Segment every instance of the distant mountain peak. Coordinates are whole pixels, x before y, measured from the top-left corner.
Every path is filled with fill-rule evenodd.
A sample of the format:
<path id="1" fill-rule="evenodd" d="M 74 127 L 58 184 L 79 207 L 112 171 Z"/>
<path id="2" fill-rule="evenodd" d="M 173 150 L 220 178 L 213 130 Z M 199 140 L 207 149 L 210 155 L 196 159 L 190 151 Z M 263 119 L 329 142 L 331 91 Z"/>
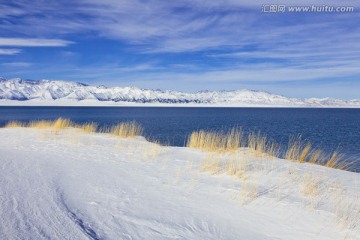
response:
<path id="1" fill-rule="evenodd" d="M 360 107 L 360 100 L 342 100 L 330 98 L 310 98 L 306 99 L 296 98 L 290 98 L 285 96 L 273 94 L 269 92 L 244 89 L 228 91 L 202 91 L 191 93 L 176 91 L 143 89 L 135 87 L 116 87 L 94 86 L 81 83 L 68 81 L 42 80 L 25 80 L 18 78 L 8 79 L 0 78 L 0 100 L 12 100 L 23 101 L 34 100 L 48 102 L 59 100 L 74 102 L 78 102 L 81 106 L 81 101 L 86 100 L 96 101 L 105 103 L 108 102 L 146 104 L 150 103 L 155 104 L 190 104 L 195 105 L 200 104 L 208 106 L 226 106 L 239 107 L 243 106 L 294 107 Z"/>

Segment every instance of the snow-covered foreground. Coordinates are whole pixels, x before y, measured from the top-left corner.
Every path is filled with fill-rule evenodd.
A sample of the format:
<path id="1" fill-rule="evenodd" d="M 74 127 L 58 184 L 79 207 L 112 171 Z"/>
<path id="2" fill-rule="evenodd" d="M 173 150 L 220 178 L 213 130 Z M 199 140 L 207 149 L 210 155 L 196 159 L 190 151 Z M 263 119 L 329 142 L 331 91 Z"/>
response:
<path id="1" fill-rule="evenodd" d="M 163 147 L 146 141 L 142 138 L 130 139 L 122 139 L 106 134 L 87 134 L 74 129 L 68 129 L 57 132 L 48 129 L 14 128 L 0 130 L 0 239 L 7 239 L 251 239 L 360 239 L 359 206 L 360 181 L 359 174 L 305 164 L 300 164 L 278 159 L 272 160 L 262 160 L 243 155 L 243 159 L 246 163 L 246 171 L 239 177 L 198 171 L 208 154 L 194 149 L 174 147 Z"/>

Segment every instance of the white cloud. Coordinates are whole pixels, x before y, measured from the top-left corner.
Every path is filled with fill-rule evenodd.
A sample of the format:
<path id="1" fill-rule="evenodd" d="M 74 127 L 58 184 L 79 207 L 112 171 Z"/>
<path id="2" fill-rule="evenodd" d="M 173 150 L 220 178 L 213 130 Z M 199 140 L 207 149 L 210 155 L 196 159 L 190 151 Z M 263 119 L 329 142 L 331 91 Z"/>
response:
<path id="1" fill-rule="evenodd" d="M 11 67 L 28 67 L 32 65 L 32 63 L 24 62 L 10 62 L 6 63 L 1 63 L 0 66 Z"/>
<path id="2" fill-rule="evenodd" d="M 108 38 L 144 45 L 141 49 L 147 52 L 190 52 L 234 46 L 241 48 L 250 44 L 254 45 L 266 42 L 276 45 L 281 43 L 288 44 L 305 37 L 304 41 L 320 42 L 330 36 L 345 37 L 349 32 L 343 31 L 343 27 L 359 15 L 355 13 L 330 16 L 321 14 L 311 14 L 312 21 L 308 21 L 308 17 L 291 16 L 298 19 L 297 24 L 291 23 L 284 23 L 285 16 L 281 14 L 272 15 L 261 13 L 261 4 L 284 3 L 279 0 L 259 1 L 241 0 L 210 1 L 200 0 L 166 1 L 153 0 L 145 2 L 141 0 L 128 1 L 124 0 L 83 0 L 68 4 L 62 1 L 50 1 L 46 2 L 34 0 L 31 5 L 26 2 L 18 1 L 17 4 L 7 5 L 3 15 L 4 19 L 19 16 L 15 25 L 5 21 L 1 24 L 0 29 L 28 35 L 49 36 L 55 36 L 74 33 L 89 33 Z M 293 0 L 291 5 L 314 4 L 312 0 Z M 358 2 L 350 0 L 345 4 L 357 6 Z M 329 4 L 339 4 L 334 0 L 328 0 Z M 4 13 L 12 11 L 13 15 L 8 15 Z M 57 43 L 67 45 L 68 41 Z M 325 33 L 322 37 L 320 33 Z"/>
<path id="3" fill-rule="evenodd" d="M 202 87 L 199 89 L 205 89 L 212 86 L 216 86 L 221 89 L 221 86 L 226 86 L 229 84 L 243 84 L 247 83 L 256 84 L 279 84 L 293 82 L 301 82 L 305 84 L 318 79 L 326 79 L 330 82 L 335 78 L 341 78 L 352 77 L 360 74 L 360 63 L 356 61 L 350 62 L 343 65 L 335 64 L 330 69 L 327 64 L 334 64 L 330 60 L 326 64 L 318 66 L 308 66 L 304 67 L 290 66 L 284 66 L 280 64 L 265 64 L 263 63 L 232 66 L 215 70 L 203 69 L 196 69 L 196 66 L 181 66 L 180 70 L 177 66 L 167 69 L 148 64 L 123 67 L 113 64 L 78 68 L 69 68 L 61 67 L 62 71 L 67 71 L 61 74 L 65 78 L 82 81 L 95 81 L 100 79 L 110 82 L 125 82 L 129 85 L 134 85 L 141 86 L 145 83 L 164 86 L 170 86 L 167 88 L 174 89 L 190 88 L 196 85 Z M 47 69 L 46 71 L 56 72 L 56 69 Z M 192 71 L 183 72 L 184 68 Z M 171 71 L 175 68 L 180 71 Z"/>
<path id="4" fill-rule="evenodd" d="M 8 38 L 0 37 L 0 46 L 6 46 L 27 47 L 55 47 L 66 46 L 72 43 L 71 41 L 68 41 L 60 39 L 54 39 L 34 38 Z"/>
<path id="5" fill-rule="evenodd" d="M 239 84 L 244 83 L 278 83 L 293 81 L 299 81 L 303 82 L 315 80 L 321 78 L 325 78 L 329 79 L 340 77 L 345 77 L 357 74 L 358 76 L 360 73 L 360 68 L 359 64 L 356 66 L 340 67 L 336 67 L 329 69 L 325 67 L 305 69 L 292 67 L 272 66 L 262 66 L 258 64 L 254 64 L 253 66 L 247 66 L 246 69 L 225 69 L 214 71 L 209 70 L 189 73 L 176 73 L 172 72 L 150 73 L 140 76 L 142 77 L 136 76 L 139 81 L 157 81 L 181 84 L 181 85 L 194 84 L 196 83 L 210 85 L 225 85 L 228 83 L 235 82 Z"/>
<path id="6" fill-rule="evenodd" d="M 19 49 L 4 49 L 0 48 L 0 55 L 14 55 L 19 53 L 22 51 Z"/>
<path id="7" fill-rule="evenodd" d="M 208 49 L 216 49 L 221 46 L 223 47 L 230 44 L 225 40 L 220 37 L 216 37 L 194 38 L 190 37 L 188 38 L 183 38 L 167 39 L 161 42 L 149 50 L 142 51 L 145 53 L 157 53 L 164 52 L 173 53 L 186 52 L 190 52 Z"/>

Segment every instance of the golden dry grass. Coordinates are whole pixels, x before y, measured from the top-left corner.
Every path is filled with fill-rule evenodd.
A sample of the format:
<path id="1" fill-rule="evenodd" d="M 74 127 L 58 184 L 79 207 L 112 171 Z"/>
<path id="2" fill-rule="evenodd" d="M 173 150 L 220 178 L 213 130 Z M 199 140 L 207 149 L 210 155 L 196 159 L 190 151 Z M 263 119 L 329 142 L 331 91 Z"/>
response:
<path id="1" fill-rule="evenodd" d="M 302 163 L 306 162 L 310 152 L 311 148 L 311 143 L 307 143 L 303 148 L 300 154 L 299 158 L 299 162 Z"/>
<path id="2" fill-rule="evenodd" d="M 153 160 L 157 159 L 162 150 L 162 146 L 160 142 L 156 140 L 154 140 L 147 144 L 147 145 L 143 150 L 143 155 L 145 159 L 149 159 Z"/>
<path id="3" fill-rule="evenodd" d="M 259 196 L 259 192 L 260 188 L 259 184 L 254 182 L 245 181 L 242 185 L 240 191 L 240 195 L 242 202 L 242 204 L 247 204 L 254 200 Z"/>
<path id="4" fill-rule="evenodd" d="M 187 141 L 187 147 L 199 149 L 205 151 L 224 154 L 236 152 L 242 147 L 248 147 L 249 153 L 257 157 L 261 157 L 265 159 L 273 159 L 280 156 L 280 145 L 269 139 L 264 135 L 259 132 L 250 133 L 246 139 L 241 128 L 233 128 L 227 131 L 209 131 L 201 130 L 192 132 Z M 24 127 L 44 129 L 45 128 L 51 128 L 56 130 L 60 130 L 68 128 L 74 128 L 79 129 L 87 133 L 102 132 L 125 138 L 132 138 L 136 136 L 141 136 L 143 132 L 143 127 L 134 121 L 120 123 L 112 127 L 104 129 L 98 129 L 98 124 L 94 123 L 76 124 L 69 119 L 59 118 L 53 121 L 46 120 L 32 121 L 28 124 L 18 121 L 10 121 L 4 126 L 7 128 Z M 346 170 L 352 165 L 348 161 L 344 161 L 344 156 L 337 151 L 328 157 L 320 150 L 313 149 L 310 142 L 303 143 L 300 135 L 296 137 L 290 138 L 287 150 L 284 155 L 285 160 L 286 159 L 303 163 L 317 164 L 332 168 Z M 229 168 L 223 172 L 228 172 L 232 174 L 237 171 L 235 165 L 231 159 L 225 164 Z"/>
<path id="5" fill-rule="evenodd" d="M 266 136 L 262 136 L 259 131 L 258 133 L 250 133 L 248 137 L 248 145 L 249 149 L 251 149 L 255 155 L 256 156 L 263 156 L 266 151 Z"/>
<path id="6" fill-rule="evenodd" d="M 246 181 L 249 177 L 248 163 L 246 159 L 239 159 L 239 160 L 235 162 L 234 173 L 233 175 L 237 177 L 237 178 L 241 180 Z"/>
<path id="7" fill-rule="evenodd" d="M 338 219 L 341 228 L 346 228 L 351 229 L 355 228 L 359 223 L 360 225 L 360 206 L 359 201 L 360 203 L 360 198 L 358 197 L 354 199 L 350 199 L 347 195 L 343 195 L 341 196 L 340 196 L 336 199 L 335 214 Z"/>
<path id="8" fill-rule="evenodd" d="M 312 164 L 317 164 L 321 165 L 321 160 L 323 157 L 322 158 L 323 152 L 320 150 L 313 150 L 311 154 L 308 162 Z"/>
<path id="9" fill-rule="evenodd" d="M 301 138 L 300 134 L 299 136 L 290 138 L 287 150 L 285 154 L 285 159 L 290 160 L 297 161 L 301 163 L 310 162 L 308 163 L 320 164 L 321 160 L 321 155 L 322 157 L 321 151 L 312 151 L 312 146 L 310 142 L 303 143 L 301 139 Z"/>
<path id="10" fill-rule="evenodd" d="M 301 142 L 301 136 L 296 136 L 298 137 L 292 137 L 289 139 L 288 148 L 285 155 L 285 159 L 290 160 L 299 160 L 301 152 L 302 145 Z"/>
<path id="11" fill-rule="evenodd" d="M 235 152 L 242 147 L 248 147 L 249 153 L 257 157 L 261 157 L 265 159 L 272 159 L 280 157 L 281 147 L 276 143 L 260 133 L 261 132 L 253 132 L 248 135 L 246 141 L 240 128 L 234 128 L 226 132 L 207 131 L 201 130 L 192 132 L 187 141 L 187 147 L 199 149 L 204 151 L 222 153 L 228 153 Z M 347 170 L 351 164 L 347 161 L 344 161 L 344 156 L 335 151 L 331 156 L 327 156 L 320 150 L 313 149 L 311 143 L 307 141 L 303 142 L 300 135 L 290 138 L 287 149 L 283 156 L 285 159 L 302 163 L 316 164 L 338 169 Z M 233 174 L 234 170 L 234 165 L 233 160 L 229 159 L 227 165 L 229 169 L 226 171 Z"/>
<path id="12" fill-rule="evenodd" d="M 313 198 L 319 195 L 320 193 L 320 185 L 321 181 L 320 177 L 316 176 L 315 176 L 312 174 L 305 174 L 303 177 L 302 181 L 303 185 L 302 187 L 302 191 L 304 195 L 310 198 Z"/>
<path id="13" fill-rule="evenodd" d="M 31 121 L 27 126 L 27 127 L 34 128 L 51 128 L 53 126 L 54 122 L 52 121 L 41 120 L 39 121 Z"/>
<path id="14" fill-rule="evenodd" d="M 272 159 L 278 158 L 280 155 L 280 149 L 281 149 L 280 145 L 272 141 L 271 141 L 267 144 L 266 149 L 266 154 Z"/>
<path id="15" fill-rule="evenodd" d="M 263 157 L 267 158 L 272 159 L 279 157 L 280 153 L 280 146 L 272 140 L 267 137 L 267 136 L 262 134 L 259 132 L 255 133 L 250 133 L 248 136 L 248 149 L 249 147 L 251 153 L 258 157 Z"/>
<path id="16" fill-rule="evenodd" d="M 97 123 L 84 123 L 86 124 L 79 125 L 76 127 L 82 130 L 87 133 L 95 133 L 97 131 L 98 125 Z"/>
<path id="17" fill-rule="evenodd" d="M 220 161 L 221 155 L 218 153 L 208 153 L 207 155 L 200 166 L 200 171 L 206 171 L 212 173 L 210 174 L 215 174 L 220 173 L 221 170 L 220 165 Z"/>
<path id="18" fill-rule="evenodd" d="M 5 125 L 6 128 L 15 127 L 20 127 L 39 128 L 53 128 L 58 130 L 70 127 L 76 127 L 69 119 L 59 118 L 54 121 L 41 120 L 37 121 L 32 121 L 27 124 L 23 122 L 15 121 L 11 121 Z"/>
<path id="19" fill-rule="evenodd" d="M 231 128 L 228 132 L 224 133 L 225 132 L 205 131 L 203 130 L 195 131 L 190 135 L 187 142 L 187 146 L 191 148 L 195 148 L 206 151 L 213 152 L 226 152 L 238 150 L 241 146 L 243 137 L 241 129 L 237 128 Z"/>
<path id="20" fill-rule="evenodd" d="M 285 155 L 285 159 L 296 161 L 303 163 L 307 162 L 311 164 L 323 165 L 323 166 L 336 169 L 345 170 L 349 169 L 353 162 L 345 161 L 344 155 L 339 153 L 338 151 L 334 151 L 331 155 L 325 155 L 322 150 L 316 149 L 312 149 L 312 146 L 310 142 L 302 143 L 300 135 L 298 137 L 290 139 L 287 151 Z"/>
<path id="21" fill-rule="evenodd" d="M 201 130 L 200 131 L 196 131 L 191 134 L 188 140 L 187 146 L 191 148 L 195 148 L 212 152 L 217 151 L 219 147 L 220 143 L 221 137 L 218 133 L 212 132 L 208 132 Z"/>
<path id="22" fill-rule="evenodd" d="M 47 120 L 32 121 L 27 124 L 23 122 L 17 121 L 11 121 L 6 124 L 4 128 L 24 127 L 33 128 L 37 128 L 42 129 L 49 128 L 57 130 L 60 130 L 68 128 L 74 128 L 79 129 L 87 133 L 92 133 L 97 132 L 98 128 L 98 123 L 93 123 L 76 124 L 69 119 L 59 118 L 53 121 Z M 124 122 L 126 123 L 121 123 L 103 132 L 111 133 L 118 136 L 125 137 L 131 137 L 138 136 L 142 134 L 142 127 L 138 124 L 134 122 Z"/>
<path id="23" fill-rule="evenodd" d="M 110 128 L 110 133 L 116 136 L 124 138 L 132 138 L 136 136 L 141 136 L 143 132 L 143 127 L 139 124 L 133 121 L 129 122 L 124 122 Z"/>
<path id="24" fill-rule="evenodd" d="M 59 118 L 55 120 L 52 126 L 53 128 L 58 130 L 67 128 L 71 127 L 75 127 L 75 124 L 70 121 L 69 119 Z"/>
<path id="25" fill-rule="evenodd" d="M 326 162 L 324 166 L 332 168 L 341 168 L 345 166 L 342 166 L 341 159 L 342 161 L 342 156 L 343 155 L 339 154 L 336 150 L 331 156 L 329 160 Z"/>
<path id="26" fill-rule="evenodd" d="M 8 122 L 5 126 L 5 128 L 17 128 L 26 127 L 26 124 L 22 122 L 18 121 L 12 121 Z"/>
<path id="27" fill-rule="evenodd" d="M 231 155 L 233 156 L 230 156 L 229 160 L 228 160 L 226 169 L 226 173 L 231 176 L 236 175 L 237 171 L 237 162 L 236 155 Z"/>

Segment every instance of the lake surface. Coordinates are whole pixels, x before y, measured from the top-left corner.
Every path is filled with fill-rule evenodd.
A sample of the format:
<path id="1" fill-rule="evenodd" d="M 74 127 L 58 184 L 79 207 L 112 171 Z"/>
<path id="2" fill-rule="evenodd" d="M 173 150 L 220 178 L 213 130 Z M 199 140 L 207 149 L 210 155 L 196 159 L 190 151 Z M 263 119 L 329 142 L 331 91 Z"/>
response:
<path id="1" fill-rule="evenodd" d="M 228 129 L 234 127 L 241 127 L 245 133 L 260 131 L 284 146 L 288 143 L 289 137 L 301 134 L 303 139 L 311 141 L 314 146 L 329 152 L 337 150 L 345 154 L 350 161 L 357 161 L 352 170 L 360 171 L 360 109 L 325 109 L 273 108 L 200 108 L 136 107 L 0 107 L 0 126 L 4 126 L 8 121 L 15 120 L 23 121 L 40 120 L 53 120 L 59 117 L 68 118 L 77 123 L 96 122 L 101 126 L 109 126 L 124 121 L 130 121 L 134 120 L 145 127 L 145 136 L 175 146 L 184 146 L 187 138 L 192 131 L 201 129 L 210 130 Z"/>

